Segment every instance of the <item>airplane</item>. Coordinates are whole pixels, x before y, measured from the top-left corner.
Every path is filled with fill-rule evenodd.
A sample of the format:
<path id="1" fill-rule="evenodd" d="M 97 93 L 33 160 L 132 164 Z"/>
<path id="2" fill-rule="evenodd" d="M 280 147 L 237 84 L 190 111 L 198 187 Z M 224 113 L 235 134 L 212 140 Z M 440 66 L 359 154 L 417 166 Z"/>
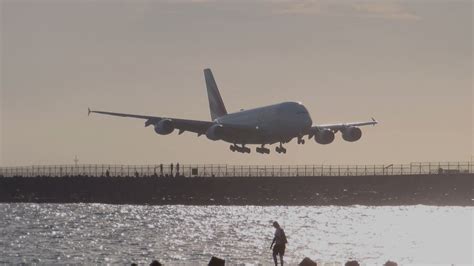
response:
<path id="1" fill-rule="evenodd" d="M 196 133 L 198 137 L 202 135 L 213 141 L 221 140 L 230 143 L 231 152 L 248 153 L 252 151 L 245 145 L 261 145 L 255 149 L 257 153 L 269 154 L 271 150 L 264 146 L 279 143 L 275 148 L 275 152 L 285 154 L 287 150 L 282 145 L 296 138 L 298 144 L 305 144 L 304 136 L 308 136 L 308 141 L 314 137 L 315 142 L 323 145 L 332 143 L 335 138 L 335 133 L 340 132 L 344 141 L 354 142 L 360 139 L 362 135 L 361 126 L 374 125 L 378 123 L 373 117 L 371 121 L 360 122 L 314 125 L 310 115 L 305 106 L 299 102 L 285 102 L 247 110 L 242 110 L 232 113 L 228 113 L 211 70 L 208 68 L 203 70 L 207 90 L 211 121 L 193 120 L 165 117 L 98 111 L 88 109 L 88 116 L 92 113 L 122 117 L 136 118 L 145 120 L 145 127 L 153 126 L 156 133 L 160 135 L 167 135 L 178 129 L 179 136 L 186 131 Z"/>

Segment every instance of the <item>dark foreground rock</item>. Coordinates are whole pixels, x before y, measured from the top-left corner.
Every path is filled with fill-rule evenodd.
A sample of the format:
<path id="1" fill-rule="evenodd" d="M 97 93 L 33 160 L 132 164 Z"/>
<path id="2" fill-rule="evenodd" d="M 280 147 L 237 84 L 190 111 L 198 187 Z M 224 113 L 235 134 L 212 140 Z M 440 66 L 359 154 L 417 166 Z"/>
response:
<path id="1" fill-rule="evenodd" d="M 370 205 L 416 205 L 414 204 L 472 206 L 474 197 L 472 182 L 474 178 L 474 174 L 460 174 L 456 175 L 367 176 L 295 177 L 217 177 L 195 178 L 131 177 L 86 177 L 82 176 L 68 177 L 8 177 L 0 178 L 0 202 L 94 203 L 125 204 L 152 204 L 156 205 L 175 204 L 198 205 Z"/>

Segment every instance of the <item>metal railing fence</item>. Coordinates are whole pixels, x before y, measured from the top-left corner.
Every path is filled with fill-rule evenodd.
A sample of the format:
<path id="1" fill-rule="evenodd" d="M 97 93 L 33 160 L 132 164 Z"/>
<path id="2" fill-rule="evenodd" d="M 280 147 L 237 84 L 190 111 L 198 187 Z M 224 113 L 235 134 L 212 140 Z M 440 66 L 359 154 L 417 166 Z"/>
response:
<path id="1" fill-rule="evenodd" d="M 398 175 L 455 174 L 472 174 L 474 170 L 472 162 L 416 162 L 407 164 L 361 165 L 238 165 L 204 164 L 200 165 L 186 164 L 182 165 L 174 164 L 138 165 L 81 164 L 77 165 L 41 165 L 10 167 L 0 167 L 0 177 L 13 177 L 18 176 L 27 177 L 46 176 L 50 177 L 73 176 L 89 176 L 98 177 L 102 176 L 119 177 L 129 176 L 142 177 L 168 177 L 177 175 L 187 177 L 275 177 L 283 176 L 285 177 L 296 176 L 365 176 Z"/>

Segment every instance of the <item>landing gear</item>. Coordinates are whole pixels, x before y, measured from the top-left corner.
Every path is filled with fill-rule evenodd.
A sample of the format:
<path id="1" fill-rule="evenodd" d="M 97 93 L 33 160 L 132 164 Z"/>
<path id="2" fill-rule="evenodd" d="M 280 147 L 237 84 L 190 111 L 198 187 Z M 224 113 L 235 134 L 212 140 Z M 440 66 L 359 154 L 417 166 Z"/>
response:
<path id="1" fill-rule="evenodd" d="M 287 152 L 286 148 L 283 147 L 281 142 L 280 141 L 280 146 L 277 146 L 275 150 L 276 150 L 277 153 L 282 153 L 286 154 L 286 150 Z"/>
<path id="2" fill-rule="evenodd" d="M 251 152 L 250 148 L 243 146 L 242 148 L 242 152 L 245 153 L 250 153 Z"/>
<path id="3" fill-rule="evenodd" d="M 269 149 L 264 147 L 264 145 L 260 146 L 262 147 L 257 147 L 256 150 L 256 152 L 263 154 L 269 154 L 270 152 L 270 150 Z"/>
<path id="4" fill-rule="evenodd" d="M 250 148 L 244 146 L 246 145 L 242 144 L 242 147 L 240 147 L 235 144 L 229 147 L 232 152 L 236 152 L 235 151 L 242 153 L 249 153 L 251 152 Z"/>
<path id="5" fill-rule="evenodd" d="M 302 137 L 298 137 L 297 142 L 299 144 L 305 144 L 305 141 L 306 140 L 302 139 Z"/>

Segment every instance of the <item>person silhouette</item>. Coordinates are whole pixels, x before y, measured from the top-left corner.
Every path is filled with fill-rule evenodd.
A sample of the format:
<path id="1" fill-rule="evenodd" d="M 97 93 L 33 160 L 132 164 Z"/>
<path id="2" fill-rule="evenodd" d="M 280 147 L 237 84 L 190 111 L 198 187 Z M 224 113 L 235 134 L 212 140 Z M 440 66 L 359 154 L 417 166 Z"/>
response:
<path id="1" fill-rule="evenodd" d="M 277 255 L 279 255 L 280 259 L 281 266 L 283 266 L 284 262 L 283 261 L 283 257 L 285 252 L 286 244 L 288 243 L 284 230 L 282 229 L 277 221 L 273 221 L 273 227 L 276 229 L 272 243 L 270 247 L 273 251 L 273 258 L 275 266 L 278 266 Z"/>

